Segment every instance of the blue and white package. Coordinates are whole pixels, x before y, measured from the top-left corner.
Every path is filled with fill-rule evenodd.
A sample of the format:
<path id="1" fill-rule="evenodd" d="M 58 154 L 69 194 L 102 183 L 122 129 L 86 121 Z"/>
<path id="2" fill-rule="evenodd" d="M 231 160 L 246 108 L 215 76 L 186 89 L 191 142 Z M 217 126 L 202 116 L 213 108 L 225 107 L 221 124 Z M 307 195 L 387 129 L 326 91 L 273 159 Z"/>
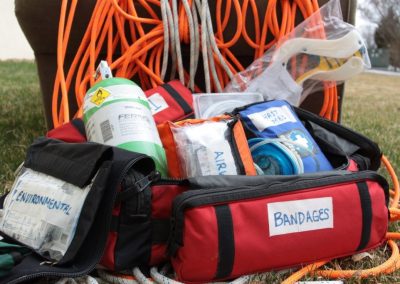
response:
<path id="1" fill-rule="evenodd" d="M 303 125 L 288 102 L 281 100 L 275 100 L 252 105 L 243 110 L 239 111 L 240 116 L 249 129 L 252 130 L 257 137 L 272 139 L 276 139 L 280 142 L 293 145 L 292 147 L 301 158 L 304 168 L 304 173 L 310 173 L 320 171 L 327 171 L 333 169 L 331 165 L 315 141 Z"/>

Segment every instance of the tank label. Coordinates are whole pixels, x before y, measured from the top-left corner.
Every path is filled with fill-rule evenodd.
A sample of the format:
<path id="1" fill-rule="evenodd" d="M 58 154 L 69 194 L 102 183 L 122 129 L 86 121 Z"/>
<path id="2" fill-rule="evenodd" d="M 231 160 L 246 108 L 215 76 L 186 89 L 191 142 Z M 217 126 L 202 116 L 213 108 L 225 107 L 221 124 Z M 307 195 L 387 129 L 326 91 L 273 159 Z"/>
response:
<path id="1" fill-rule="evenodd" d="M 115 103 L 109 104 L 97 110 L 88 120 L 86 124 L 86 128 L 88 140 L 100 143 L 117 146 L 124 143 L 132 141 L 138 141 L 149 142 L 161 145 L 161 142 L 154 122 L 150 110 L 140 103 L 119 101 Z"/>
<path id="2" fill-rule="evenodd" d="M 271 203 L 267 205 L 268 213 L 269 232 L 271 236 L 302 232 L 323 229 L 333 228 L 333 206 L 332 197 L 323 197 L 325 198 L 320 198 L 281 202 Z"/>
<path id="3" fill-rule="evenodd" d="M 109 92 L 105 89 L 101 87 L 94 92 L 94 93 L 90 100 L 92 103 L 98 106 L 99 106 L 110 96 L 110 92 Z"/>
<path id="4" fill-rule="evenodd" d="M 169 106 L 165 100 L 159 93 L 156 93 L 148 97 L 148 99 L 151 111 L 153 115 L 154 115 L 168 108 Z"/>

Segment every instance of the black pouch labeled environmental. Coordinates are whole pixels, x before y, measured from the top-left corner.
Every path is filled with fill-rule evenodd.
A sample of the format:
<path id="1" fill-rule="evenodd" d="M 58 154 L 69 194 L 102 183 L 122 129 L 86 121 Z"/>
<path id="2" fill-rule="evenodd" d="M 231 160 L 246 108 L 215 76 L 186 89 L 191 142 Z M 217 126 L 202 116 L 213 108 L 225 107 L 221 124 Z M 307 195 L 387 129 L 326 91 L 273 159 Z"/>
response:
<path id="1" fill-rule="evenodd" d="M 109 229 L 111 224 L 112 208 L 121 185 L 125 179 L 140 179 L 153 173 L 155 168 L 154 163 L 149 157 L 145 155 L 94 143 L 66 143 L 51 139 L 39 139 L 29 148 L 23 169 L 16 181 L 14 188 L 28 190 L 23 192 L 19 190 L 11 192 L 5 199 L 3 209 L 5 213 L 14 206 L 10 203 L 21 203 L 31 209 L 36 207 L 45 208 L 53 214 L 40 216 L 44 211 L 29 212 L 30 216 L 46 221 L 42 228 L 51 227 L 44 236 L 44 244 L 38 249 L 26 240 L 27 232 L 20 229 L 18 234 L 7 229 L 1 231 L 6 241 L 23 244 L 33 249 L 34 253 L 28 256 L 6 276 L 0 279 L 0 283 L 17 283 L 39 277 L 51 276 L 60 277 L 75 277 L 89 273 L 100 260 L 103 255 Z M 75 218 L 74 232 L 69 244 L 61 255 L 56 253 L 55 248 L 59 248 L 62 241 L 69 239 L 62 235 L 61 225 L 54 221 L 56 213 L 61 214 L 71 213 L 73 204 L 67 204 L 69 200 L 62 200 L 63 206 L 57 199 L 60 195 L 55 194 L 50 189 L 54 189 L 54 183 L 35 190 L 32 181 L 44 184 L 48 181 L 62 184 L 61 189 L 67 192 L 73 190 L 87 190 L 87 195 L 81 200 L 82 206 Z M 13 223 L 11 216 L 12 210 L 3 216 L 2 223 Z M 31 231 L 38 228 L 32 225 Z"/>

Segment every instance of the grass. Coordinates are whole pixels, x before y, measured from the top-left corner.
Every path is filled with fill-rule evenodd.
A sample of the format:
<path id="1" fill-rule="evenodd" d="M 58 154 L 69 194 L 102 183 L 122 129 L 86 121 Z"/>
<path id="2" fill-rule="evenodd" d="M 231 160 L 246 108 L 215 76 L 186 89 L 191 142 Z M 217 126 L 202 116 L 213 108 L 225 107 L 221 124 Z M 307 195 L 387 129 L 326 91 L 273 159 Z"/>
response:
<path id="1" fill-rule="evenodd" d="M 36 70 L 36 65 L 32 62 L 25 62 L 6 61 L 0 63 L 0 99 L 1 97 L 0 115 L 0 189 L 9 188 L 11 183 L 14 179 L 13 174 L 15 170 L 24 159 L 27 146 L 33 142 L 34 138 L 44 134 L 45 128 L 45 124 L 42 107 L 40 90 Z"/>
<path id="2" fill-rule="evenodd" d="M 14 179 L 13 172 L 24 159 L 27 146 L 37 137 L 45 133 L 45 124 L 35 64 L 31 62 L 20 62 L 6 61 L 0 63 L 0 96 L 1 100 L 0 119 L 0 189 L 8 189 Z M 363 74 L 347 83 L 342 114 L 342 123 L 366 135 L 379 144 L 382 150 L 390 159 L 395 169 L 400 170 L 400 120 L 397 116 L 400 112 L 400 77 L 378 75 L 374 74 Z M 347 259 L 334 262 L 327 267 L 358 269 L 371 267 L 384 261 L 390 254 L 389 249 L 385 247 L 377 250 L 372 254 L 374 258 L 355 263 L 351 259 Z M 366 280 L 352 279 L 345 283 L 394 283 L 400 281 L 400 273 L 396 271 L 393 275 L 376 277 Z M 254 282 L 265 283 L 279 282 L 287 277 L 291 273 L 265 273 L 254 278 Z M 395 230 L 399 230 L 397 225 Z"/>

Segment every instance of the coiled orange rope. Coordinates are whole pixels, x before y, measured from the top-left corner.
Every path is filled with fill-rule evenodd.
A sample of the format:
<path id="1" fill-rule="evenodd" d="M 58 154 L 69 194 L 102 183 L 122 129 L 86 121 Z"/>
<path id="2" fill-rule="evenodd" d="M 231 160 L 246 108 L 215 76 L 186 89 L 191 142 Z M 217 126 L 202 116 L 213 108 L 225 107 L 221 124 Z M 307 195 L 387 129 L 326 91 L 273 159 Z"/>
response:
<path id="1" fill-rule="evenodd" d="M 245 42 L 249 49 L 253 49 L 255 59 L 263 55 L 265 51 L 295 28 L 295 23 L 310 16 L 319 9 L 318 0 L 269 0 L 265 11 L 259 11 L 256 0 L 216 0 L 215 11 L 216 31 L 207 20 L 209 15 L 208 1 L 202 0 L 170 0 L 98 0 L 86 31 L 72 63 L 67 71 L 64 62 L 76 7 L 78 0 L 62 0 L 58 37 L 57 60 L 57 73 L 54 86 L 52 102 L 53 126 L 57 127 L 69 121 L 72 116 L 81 116 L 83 98 L 88 88 L 95 83 L 94 77 L 96 66 L 100 60 L 107 60 L 116 77 L 137 78 L 144 90 L 152 88 L 175 76 L 177 69 L 180 80 L 197 92 L 201 91 L 194 83 L 194 76 L 197 69 L 199 55 L 193 54 L 203 49 L 203 56 L 206 83 L 209 81 L 209 91 L 220 91 L 230 80 L 232 75 L 245 69 L 242 64 L 235 55 L 233 51 L 239 41 Z M 338 121 L 338 100 L 336 87 L 331 84 L 325 86 L 324 99 L 320 115 L 332 120 Z M 180 53 L 181 44 L 191 45 L 190 67 L 183 63 Z M 69 97 L 70 93 L 75 93 L 75 99 L 79 109 L 76 114 L 71 114 Z M 168 60 L 172 60 L 171 77 L 166 78 Z M 200 23 L 194 13 L 201 10 L 204 14 Z M 213 35 L 205 39 L 199 37 L 200 32 Z M 167 29 L 166 20 L 175 27 Z M 227 28 L 235 23 L 233 33 Z M 262 21 L 260 14 L 265 14 Z M 173 16 L 176 9 L 177 17 Z M 175 2 L 177 7 L 173 8 Z"/>

